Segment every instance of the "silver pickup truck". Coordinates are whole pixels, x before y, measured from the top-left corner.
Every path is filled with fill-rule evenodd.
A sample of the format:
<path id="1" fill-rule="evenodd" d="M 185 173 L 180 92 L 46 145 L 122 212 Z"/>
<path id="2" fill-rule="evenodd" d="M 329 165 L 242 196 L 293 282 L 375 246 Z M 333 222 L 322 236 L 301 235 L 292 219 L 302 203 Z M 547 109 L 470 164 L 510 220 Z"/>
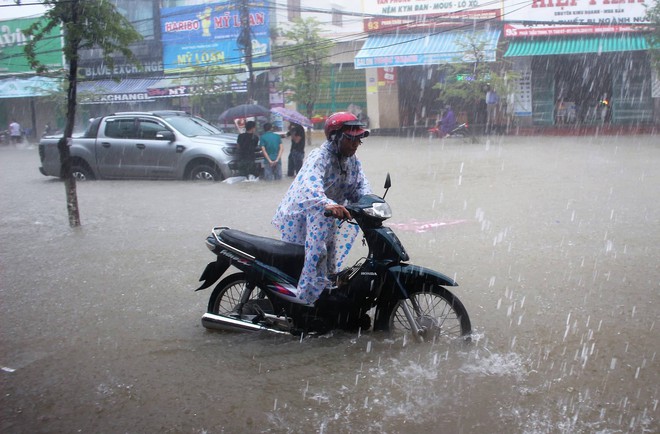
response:
<path id="1" fill-rule="evenodd" d="M 74 175 L 78 180 L 97 179 L 172 179 L 216 181 L 235 176 L 239 165 L 235 134 L 226 134 L 204 120 L 178 111 L 157 111 L 153 112 L 124 112 L 94 119 L 82 136 L 72 138 L 70 149 Z M 61 168 L 60 158 L 57 146 L 60 137 L 43 137 L 38 147 L 41 163 L 40 171 L 43 175 L 60 177 Z M 255 165 L 260 158 L 260 151 L 255 148 Z"/>

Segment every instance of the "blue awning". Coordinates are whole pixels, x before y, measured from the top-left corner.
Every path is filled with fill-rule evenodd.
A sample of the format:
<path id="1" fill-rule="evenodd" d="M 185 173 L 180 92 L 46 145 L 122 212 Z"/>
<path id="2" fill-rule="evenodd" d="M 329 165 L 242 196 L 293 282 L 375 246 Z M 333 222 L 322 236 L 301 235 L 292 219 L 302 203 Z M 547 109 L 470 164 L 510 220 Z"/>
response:
<path id="1" fill-rule="evenodd" d="M 494 30 L 459 31 L 455 30 L 434 34 L 395 34 L 370 36 L 356 56 L 354 61 L 356 69 L 380 67 L 405 66 L 473 62 L 474 60 L 467 48 L 468 44 L 483 43 L 484 61 L 491 62 L 496 61 L 496 50 L 501 31 Z"/>
<path id="2" fill-rule="evenodd" d="M 10 78 L 0 80 L 0 98 L 13 98 L 36 97 L 50 95 L 59 91 L 62 81 L 61 79 L 38 76 L 33 76 L 28 78 Z"/>
<path id="3" fill-rule="evenodd" d="M 166 77 L 148 87 L 148 95 L 152 98 L 168 98 L 175 97 L 190 96 L 195 93 L 195 89 L 200 87 L 200 77 L 188 76 L 178 76 L 171 76 Z M 246 71 L 241 73 L 217 75 L 213 78 L 213 88 L 208 84 L 203 88 L 204 92 L 211 92 L 215 94 L 234 93 L 243 93 L 247 92 L 247 82 L 250 76 Z M 258 71 L 253 73 L 255 78 L 267 71 Z"/>

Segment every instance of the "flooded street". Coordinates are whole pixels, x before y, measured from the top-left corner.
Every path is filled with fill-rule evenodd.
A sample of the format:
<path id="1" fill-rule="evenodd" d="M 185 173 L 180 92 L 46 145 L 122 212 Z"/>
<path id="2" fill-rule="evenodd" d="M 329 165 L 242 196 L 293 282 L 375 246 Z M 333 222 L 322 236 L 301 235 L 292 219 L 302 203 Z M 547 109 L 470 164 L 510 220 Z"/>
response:
<path id="1" fill-rule="evenodd" d="M 206 331 L 200 324 L 211 290 L 194 292 L 200 273 L 213 258 L 203 241 L 213 226 L 228 226 L 261 235 L 277 236 L 269 222 L 289 182 L 225 184 L 155 181 L 98 181 L 77 184 L 82 228 L 69 229 L 62 182 L 40 175 L 37 148 L 0 148 L 0 321 L 1 432 L 250 433 L 432 433 L 647 433 L 660 431 L 659 305 L 660 301 L 660 146 L 657 136 L 595 137 L 495 137 L 474 144 L 455 139 L 369 137 L 358 152 L 375 193 L 380 194 L 387 171 L 391 173 L 393 186 L 386 197 L 395 215 L 390 221 L 414 262 L 456 278 L 461 286 L 451 289 L 467 307 L 475 331 L 472 345 L 440 343 L 417 344 L 379 334 L 336 333 L 322 338 L 302 339 Z M 355 259 L 365 252 L 356 247 Z"/>

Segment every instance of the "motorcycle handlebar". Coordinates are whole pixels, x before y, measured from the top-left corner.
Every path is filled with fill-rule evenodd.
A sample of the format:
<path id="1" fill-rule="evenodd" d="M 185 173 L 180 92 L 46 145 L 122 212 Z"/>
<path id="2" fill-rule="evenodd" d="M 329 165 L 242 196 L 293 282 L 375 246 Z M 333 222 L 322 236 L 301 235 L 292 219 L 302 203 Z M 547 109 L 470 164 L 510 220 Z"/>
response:
<path id="1" fill-rule="evenodd" d="M 325 209 L 323 215 L 326 217 L 333 217 L 334 213 L 333 215 L 333 211 Z M 352 208 L 350 204 L 348 205 L 347 205 L 344 207 L 348 210 L 351 215 L 352 216 L 353 216 L 354 208 Z M 346 220 L 348 219 L 344 219 L 342 220 Z"/>

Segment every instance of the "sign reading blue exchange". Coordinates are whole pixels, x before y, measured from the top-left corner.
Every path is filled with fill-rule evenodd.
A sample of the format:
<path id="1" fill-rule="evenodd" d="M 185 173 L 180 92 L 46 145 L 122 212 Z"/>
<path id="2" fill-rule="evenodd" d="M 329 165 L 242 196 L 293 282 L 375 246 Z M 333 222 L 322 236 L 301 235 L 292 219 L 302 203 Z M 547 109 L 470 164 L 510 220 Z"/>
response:
<path id="1" fill-rule="evenodd" d="M 241 29 L 239 3 L 229 1 L 202 5 L 165 8 L 161 10 L 161 35 L 162 33 L 164 72 L 175 73 L 191 71 L 196 67 L 214 66 L 240 68 L 246 64 L 243 53 L 237 42 Z M 252 46 L 252 65 L 256 68 L 270 66 L 269 12 L 264 2 L 250 2 L 249 14 Z"/>

